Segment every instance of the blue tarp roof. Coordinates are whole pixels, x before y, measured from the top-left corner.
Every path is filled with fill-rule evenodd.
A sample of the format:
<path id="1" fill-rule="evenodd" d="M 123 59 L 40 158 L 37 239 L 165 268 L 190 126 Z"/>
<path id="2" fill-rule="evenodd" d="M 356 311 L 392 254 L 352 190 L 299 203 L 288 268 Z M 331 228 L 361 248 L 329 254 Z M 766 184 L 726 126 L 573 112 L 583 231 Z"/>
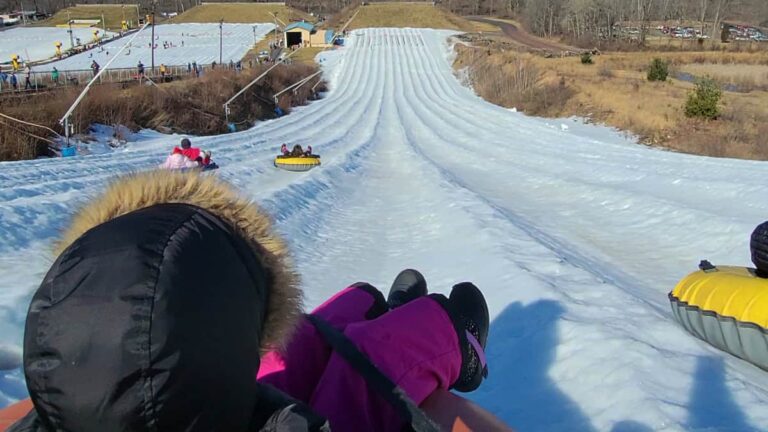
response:
<path id="1" fill-rule="evenodd" d="M 314 25 L 311 24 L 306 22 L 296 22 L 290 24 L 285 27 L 285 32 L 289 31 L 293 29 L 300 28 L 311 32 L 314 31 Z"/>
<path id="2" fill-rule="evenodd" d="M 327 29 L 325 35 L 325 43 L 330 44 L 333 40 L 334 36 L 334 32 L 333 29 Z"/>

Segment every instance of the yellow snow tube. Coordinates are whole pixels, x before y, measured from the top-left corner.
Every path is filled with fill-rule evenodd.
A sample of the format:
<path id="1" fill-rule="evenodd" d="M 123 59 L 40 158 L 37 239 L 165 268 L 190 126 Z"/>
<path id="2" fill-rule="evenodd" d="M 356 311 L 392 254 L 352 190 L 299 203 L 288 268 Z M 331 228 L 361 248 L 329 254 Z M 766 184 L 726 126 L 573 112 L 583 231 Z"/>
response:
<path id="1" fill-rule="evenodd" d="M 674 316 L 690 333 L 729 353 L 746 360 L 768 371 L 768 278 L 758 277 L 752 268 L 726 266 L 714 266 L 705 262 L 701 266 L 702 270 L 692 273 L 681 280 L 668 296 Z"/>
<path id="2" fill-rule="evenodd" d="M 307 171 L 315 167 L 320 165 L 320 160 L 319 156 L 312 155 L 314 156 L 294 157 L 277 156 L 274 161 L 274 165 L 279 168 L 289 171 L 301 172 L 302 171 Z"/>

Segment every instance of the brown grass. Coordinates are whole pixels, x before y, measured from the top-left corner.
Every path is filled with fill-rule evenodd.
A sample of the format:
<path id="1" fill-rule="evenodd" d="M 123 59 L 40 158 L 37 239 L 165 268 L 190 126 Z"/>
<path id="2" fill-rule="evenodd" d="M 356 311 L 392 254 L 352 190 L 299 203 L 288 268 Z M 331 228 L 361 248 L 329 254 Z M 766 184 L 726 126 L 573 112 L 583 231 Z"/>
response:
<path id="1" fill-rule="evenodd" d="M 464 53 L 460 57 L 465 67 L 469 67 L 472 84 L 476 92 L 488 101 L 506 107 L 514 107 L 535 115 L 558 115 L 560 108 L 572 95 L 572 91 L 563 80 L 552 81 L 547 79 L 533 61 L 532 56 L 515 56 L 499 58 L 487 55 L 487 51 L 460 47 Z"/>
<path id="2" fill-rule="evenodd" d="M 223 103 L 264 70 L 266 65 L 237 72 L 226 70 L 207 71 L 202 78 L 163 84 L 158 87 L 134 85 L 124 89 L 119 85 L 105 85 L 94 87 L 74 113 L 72 121 L 77 131 L 85 131 L 92 124 L 123 125 L 133 129 L 150 128 L 163 131 L 207 135 L 227 132 L 227 126 L 222 107 Z M 245 127 L 257 120 L 274 117 L 273 95 L 279 91 L 316 71 L 316 67 L 305 64 L 297 64 L 279 66 L 230 105 L 229 121 Z M 14 117 L 60 130 L 57 121 L 75 98 L 79 89 L 69 89 L 58 92 L 24 98 L 7 99 L 3 101 L 3 112 Z M 0 124 L 0 160 L 13 160 L 33 158 L 47 153 L 45 142 L 28 134 L 40 134 L 38 130 L 3 120 Z M 296 92 L 288 92 L 279 99 L 279 106 L 286 112 L 313 97 L 311 85 L 305 85 Z M 325 91 L 323 83 L 315 91 Z"/>
<path id="3" fill-rule="evenodd" d="M 50 18 L 34 25 L 39 26 L 53 26 L 67 24 L 69 18 L 74 19 L 97 19 L 101 20 L 102 13 L 108 30 L 118 31 L 121 30 L 121 22 L 123 19 L 133 22 L 134 27 L 138 27 L 137 12 L 135 4 L 127 4 L 123 5 L 111 4 L 94 4 L 92 5 L 80 5 L 63 9 L 57 12 Z M 140 9 L 141 19 L 147 12 Z M 161 17 L 156 17 L 159 23 Z"/>
<path id="4" fill-rule="evenodd" d="M 721 82 L 734 85 L 744 92 L 759 90 L 768 90 L 768 65 L 730 64 L 693 64 L 680 67 L 679 70 L 689 73 L 696 76 L 709 76 Z"/>
<path id="5" fill-rule="evenodd" d="M 358 10 L 358 14 L 350 24 L 349 29 L 376 27 L 403 27 L 449 29 L 468 31 L 476 31 L 486 29 L 495 29 L 495 27 L 470 21 L 460 17 L 440 7 L 427 3 L 392 2 L 387 3 L 373 3 L 346 11 L 346 15 L 340 15 L 338 21 L 342 26 L 348 18 Z"/>
<path id="6" fill-rule="evenodd" d="M 307 20 L 311 21 L 312 17 L 305 13 L 279 3 L 216 3 L 214 4 L 205 4 L 194 7 L 170 20 L 171 23 L 214 23 L 223 18 L 225 22 L 234 23 L 273 23 L 275 18 L 269 13 L 276 14 L 278 18 L 287 24 L 293 21 Z"/>
<path id="7" fill-rule="evenodd" d="M 648 82 L 646 78 L 647 67 L 655 56 L 661 58 L 679 70 L 700 65 L 708 72 L 738 70 L 742 68 L 754 75 L 755 80 L 762 79 L 761 73 L 768 60 L 768 53 L 658 52 L 613 53 L 594 57 L 596 65 L 590 66 L 581 65 L 577 57 L 549 59 L 531 55 L 485 48 L 481 50 L 458 46 L 459 54 L 456 67 L 465 67 L 477 63 L 490 65 L 471 68 L 474 88 L 481 96 L 494 103 L 507 107 L 515 106 L 530 114 L 553 116 L 583 116 L 637 134 L 644 143 L 695 154 L 722 157 L 768 160 L 768 93 L 761 91 L 746 93 L 724 92 L 722 119 L 709 122 L 694 121 L 684 116 L 682 107 L 693 84 L 673 79 L 663 82 Z M 539 71 L 538 85 L 554 102 L 543 107 L 514 96 L 521 93 L 514 91 L 505 96 L 505 86 L 520 80 L 518 69 L 522 63 L 527 71 Z M 558 88 L 562 94 L 555 93 Z"/>

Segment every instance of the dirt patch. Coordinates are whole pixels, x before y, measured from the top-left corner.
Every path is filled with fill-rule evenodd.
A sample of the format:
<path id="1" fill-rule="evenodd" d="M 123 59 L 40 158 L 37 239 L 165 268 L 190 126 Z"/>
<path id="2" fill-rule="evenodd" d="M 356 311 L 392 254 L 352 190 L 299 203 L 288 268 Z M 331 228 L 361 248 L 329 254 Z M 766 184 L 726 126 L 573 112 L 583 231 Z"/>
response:
<path id="1" fill-rule="evenodd" d="M 567 53 L 579 53 L 584 50 L 576 48 L 532 35 L 523 29 L 518 24 L 505 20 L 482 17 L 469 17 L 470 20 L 491 25 L 498 27 L 501 32 L 515 43 L 530 50 L 548 54 L 555 56 L 561 56 Z"/>
<path id="2" fill-rule="evenodd" d="M 349 29 L 376 27 L 402 27 L 448 29 L 467 31 L 487 30 L 492 28 L 485 24 L 473 22 L 456 15 L 441 7 L 428 3 L 393 2 L 372 3 L 345 11 L 344 15 L 336 18 L 337 22 L 343 23 L 356 12 L 358 16 L 350 23 Z"/>

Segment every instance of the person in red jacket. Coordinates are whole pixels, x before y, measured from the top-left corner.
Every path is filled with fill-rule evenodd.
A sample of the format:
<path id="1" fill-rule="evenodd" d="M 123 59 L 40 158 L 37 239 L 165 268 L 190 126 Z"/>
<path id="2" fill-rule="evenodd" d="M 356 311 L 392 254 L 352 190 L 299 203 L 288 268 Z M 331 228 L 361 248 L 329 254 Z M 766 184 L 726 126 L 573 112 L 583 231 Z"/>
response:
<path id="1" fill-rule="evenodd" d="M 201 152 L 200 148 L 194 147 L 191 146 L 191 141 L 187 138 L 181 139 L 181 153 L 189 159 L 193 161 L 197 160 L 197 158 L 201 156 Z"/>

